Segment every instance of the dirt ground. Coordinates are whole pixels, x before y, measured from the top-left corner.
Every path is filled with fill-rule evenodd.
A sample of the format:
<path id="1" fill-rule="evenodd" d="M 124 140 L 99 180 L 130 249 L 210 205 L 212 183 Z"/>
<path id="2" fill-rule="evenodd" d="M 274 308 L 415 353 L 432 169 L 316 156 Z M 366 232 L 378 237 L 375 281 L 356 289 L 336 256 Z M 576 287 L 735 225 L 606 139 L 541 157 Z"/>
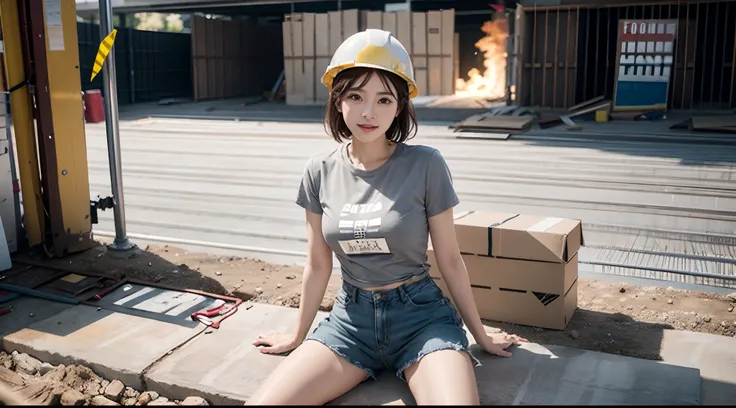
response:
<path id="1" fill-rule="evenodd" d="M 525 337 L 533 342 L 573 347 L 635 357 L 658 360 L 663 329 L 685 330 L 728 336 L 736 336 L 736 293 L 725 295 L 668 288 L 638 286 L 613 282 L 588 280 L 580 278 L 578 308 L 566 330 L 557 331 L 489 321 L 487 324 Z M 302 272 L 302 267 L 270 264 L 256 259 L 188 252 L 170 245 L 153 245 L 123 255 L 109 251 L 102 245 L 96 248 L 61 259 L 44 261 L 44 264 L 76 272 L 95 271 L 99 273 L 125 274 L 130 278 L 182 288 L 195 289 L 269 304 L 298 307 Z M 332 276 L 321 310 L 330 311 L 341 282 L 339 276 Z M 19 261 L 38 258 L 25 255 L 15 259 Z"/>

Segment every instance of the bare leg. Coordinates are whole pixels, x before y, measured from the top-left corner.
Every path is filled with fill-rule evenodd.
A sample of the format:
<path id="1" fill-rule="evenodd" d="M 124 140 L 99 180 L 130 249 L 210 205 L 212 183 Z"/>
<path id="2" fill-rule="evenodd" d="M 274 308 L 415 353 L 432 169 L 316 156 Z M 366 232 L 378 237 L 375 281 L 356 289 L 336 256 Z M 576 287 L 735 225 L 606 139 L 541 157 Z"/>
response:
<path id="1" fill-rule="evenodd" d="M 326 346 L 316 341 L 307 340 L 287 356 L 267 378 L 261 386 L 248 400 L 245 405 L 322 405 L 344 394 L 365 380 L 368 376 L 367 372 L 355 366 L 336 354 Z"/>
<path id="2" fill-rule="evenodd" d="M 407 368 L 404 373 L 411 391 L 418 405 L 479 405 L 479 398 L 476 380 L 471 359 L 465 352 L 450 350 L 439 350 L 426 355 L 417 362 Z"/>

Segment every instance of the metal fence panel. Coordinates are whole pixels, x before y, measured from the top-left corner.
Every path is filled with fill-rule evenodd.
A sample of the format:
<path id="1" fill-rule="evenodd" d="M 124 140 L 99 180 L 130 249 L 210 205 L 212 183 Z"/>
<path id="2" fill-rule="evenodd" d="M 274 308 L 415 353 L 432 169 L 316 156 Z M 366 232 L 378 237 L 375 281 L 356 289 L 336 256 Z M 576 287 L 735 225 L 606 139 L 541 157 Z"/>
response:
<path id="1" fill-rule="evenodd" d="M 192 98 L 191 49 L 191 38 L 190 34 L 144 31 L 127 28 L 119 28 L 114 47 L 116 62 L 118 94 L 119 103 L 124 104 L 156 101 L 163 98 L 176 97 Z M 90 23 L 78 22 L 80 66 L 80 72 L 83 91 L 91 89 L 102 89 L 103 75 L 99 75 L 90 83 L 90 78 L 100 40 L 99 25 Z"/>

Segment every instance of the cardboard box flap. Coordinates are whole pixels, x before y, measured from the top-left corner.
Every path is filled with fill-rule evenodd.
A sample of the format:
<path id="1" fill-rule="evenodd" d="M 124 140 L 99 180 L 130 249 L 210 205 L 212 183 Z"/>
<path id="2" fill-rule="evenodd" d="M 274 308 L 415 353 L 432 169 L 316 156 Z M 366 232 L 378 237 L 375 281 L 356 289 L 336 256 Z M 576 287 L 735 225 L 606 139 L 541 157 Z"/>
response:
<path id="1" fill-rule="evenodd" d="M 491 232 L 493 228 L 502 225 L 519 216 L 519 214 L 511 213 L 489 212 L 471 212 L 455 220 L 455 227 L 459 249 L 461 253 L 484 255 L 492 255 L 491 248 L 492 239 Z"/>
<path id="2" fill-rule="evenodd" d="M 529 215 L 520 215 L 494 228 L 492 239 L 492 250 L 491 255 L 497 257 L 534 260 L 553 262 L 567 262 L 576 254 L 583 243 L 582 230 L 582 224 L 580 220 L 552 217 L 548 217 Z"/>

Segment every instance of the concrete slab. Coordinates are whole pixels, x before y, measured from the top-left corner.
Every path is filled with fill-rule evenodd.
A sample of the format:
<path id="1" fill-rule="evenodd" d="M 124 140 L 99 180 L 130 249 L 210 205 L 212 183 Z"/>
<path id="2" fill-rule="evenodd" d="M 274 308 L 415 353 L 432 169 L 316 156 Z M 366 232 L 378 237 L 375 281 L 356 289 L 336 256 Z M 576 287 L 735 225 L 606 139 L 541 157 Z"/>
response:
<path id="1" fill-rule="evenodd" d="M 697 369 L 679 367 L 658 362 L 624 357 L 562 347 L 528 344 L 514 350 L 514 356 L 509 359 L 490 356 L 473 346 L 483 365 L 476 369 L 482 404 L 666 404 L 689 405 L 699 403 L 700 376 Z M 214 404 L 240 404 L 246 400 L 283 357 L 263 355 L 249 343 L 261 332 L 285 332 L 292 328 L 297 316 L 297 309 L 256 304 L 251 310 L 240 312 L 229 319 L 219 331 L 199 336 L 159 362 L 145 374 L 147 388 L 176 399 L 199 394 Z M 406 384 L 387 371 L 378 381 L 368 381 L 329 405 L 354 405 L 415 404 Z M 314 323 L 322 319 L 325 314 L 320 314 Z"/>
<path id="2" fill-rule="evenodd" d="M 24 296 L 1 305 L 3 308 L 8 307 L 12 307 L 13 311 L 5 316 L 0 317 L 0 340 L 8 335 L 28 327 L 35 323 L 42 321 L 63 311 L 74 307 L 74 305 L 51 301 L 27 296 Z"/>
<path id="3" fill-rule="evenodd" d="M 526 344 L 513 350 L 513 358 L 492 357 L 473 345 L 475 355 L 481 360 L 482 366 L 476 368 L 476 376 L 482 405 L 693 405 L 698 405 L 700 380 L 698 370 L 651 361 L 558 346 L 544 346 L 537 344 Z M 341 405 L 415 405 L 414 401 L 407 387 L 389 373 L 375 382 L 367 382 L 332 403 Z"/>
<path id="4" fill-rule="evenodd" d="M 10 352 L 17 350 L 53 364 L 84 364 L 102 376 L 111 379 L 119 379 L 130 386 L 140 390 L 143 371 L 172 350 L 204 331 L 205 326 L 188 327 L 105 310 L 99 310 L 95 307 L 77 305 L 63 310 L 43 320 L 34 322 L 25 327 L 3 337 L 3 347 Z"/>
<path id="5" fill-rule="evenodd" d="M 260 334 L 274 332 L 287 332 L 293 328 L 297 318 L 297 309 L 261 304 L 253 304 L 251 309 L 247 310 L 243 307 L 235 314 L 227 319 L 218 330 L 198 336 L 152 367 L 145 375 L 144 380 L 148 390 L 156 391 L 170 399 L 183 399 L 191 395 L 200 395 L 214 405 L 228 404 L 242 404 L 254 391 L 284 357 L 263 354 L 250 343 Z M 315 319 L 315 325 L 328 315 L 321 311 Z"/>
<path id="6" fill-rule="evenodd" d="M 736 398 L 736 338 L 710 334 L 685 331 L 664 330 L 660 355 L 665 362 L 699 369 L 701 376 L 701 405 L 732 405 Z"/>

